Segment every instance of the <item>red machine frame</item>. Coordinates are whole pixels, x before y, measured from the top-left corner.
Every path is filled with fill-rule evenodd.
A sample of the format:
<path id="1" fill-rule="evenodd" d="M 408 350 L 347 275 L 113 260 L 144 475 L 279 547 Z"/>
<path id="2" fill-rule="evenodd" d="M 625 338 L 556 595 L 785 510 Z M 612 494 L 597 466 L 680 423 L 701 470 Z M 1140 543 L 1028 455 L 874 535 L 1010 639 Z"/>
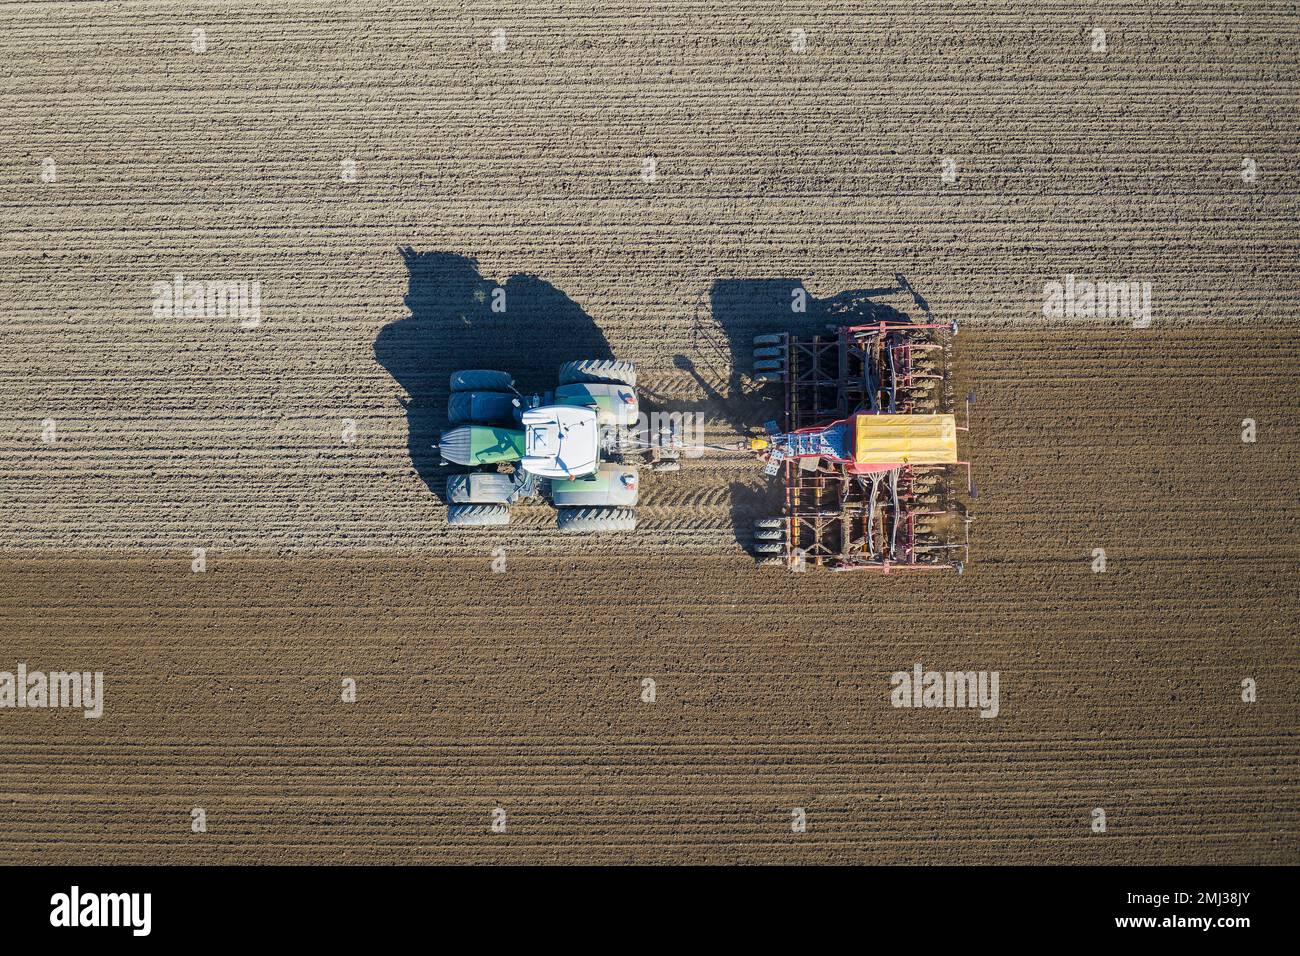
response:
<path id="1" fill-rule="evenodd" d="M 956 466 L 879 466 L 854 468 L 841 463 L 806 458 L 784 460 L 785 504 L 782 560 L 793 570 L 809 563 L 837 571 L 963 570 L 969 555 L 969 518 L 950 480 L 952 467 L 966 469 L 966 490 L 972 495 L 969 461 L 958 462 Z M 882 321 L 875 323 L 836 328 L 834 335 L 800 339 L 785 335 L 783 432 L 815 429 L 858 413 L 952 413 L 952 386 L 948 372 L 954 325 Z M 867 369 L 880 372 L 875 388 Z M 888 498 L 880 498 L 882 482 Z"/>

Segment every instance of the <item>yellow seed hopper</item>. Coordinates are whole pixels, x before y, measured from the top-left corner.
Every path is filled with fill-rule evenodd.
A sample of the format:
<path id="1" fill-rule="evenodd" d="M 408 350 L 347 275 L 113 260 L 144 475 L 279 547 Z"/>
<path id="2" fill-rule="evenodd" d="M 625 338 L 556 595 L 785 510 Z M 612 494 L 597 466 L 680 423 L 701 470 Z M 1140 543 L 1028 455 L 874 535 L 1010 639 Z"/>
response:
<path id="1" fill-rule="evenodd" d="M 854 432 L 853 463 L 858 464 L 894 464 L 899 463 L 921 465 L 953 464 L 958 462 L 956 419 L 952 414 L 859 414 L 854 417 Z"/>

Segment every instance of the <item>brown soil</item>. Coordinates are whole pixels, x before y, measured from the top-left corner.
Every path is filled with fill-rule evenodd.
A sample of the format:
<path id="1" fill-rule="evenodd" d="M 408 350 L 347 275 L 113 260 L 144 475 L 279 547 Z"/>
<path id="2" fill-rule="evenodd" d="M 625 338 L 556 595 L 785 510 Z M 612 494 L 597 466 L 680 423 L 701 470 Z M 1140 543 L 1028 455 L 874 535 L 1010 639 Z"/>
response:
<path id="1" fill-rule="evenodd" d="M 723 2 L 638 6 L 476 5 L 431 15 L 427 4 L 229 4 L 197 20 L 184 4 L 6 5 L 0 13 L 0 187 L 0 668 L 104 670 L 105 716 L 0 708 L 0 862 L 578 861 L 1300 863 L 1297 622 L 1300 441 L 1296 26 L 1293 4 L 1230 4 L 957 9 L 946 3 L 834 4 L 807 22 L 776 4 Z M 769 505 L 753 461 L 715 451 L 643 482 L 638 532 L 595 542 L 558 536 L 549 508 L 526 507 L 506 529 L 448 531 L 438 475 L 421 460 L 454 367 L 504 367 L 541 388 L 563 358 L 608 354 L 636 362 L 651 405 L 705 411 L 712 441 L 761 424 L 772 400 L 735 372 L 752 333 L 772 330 L 798 283 L 831 315 L 842 293 L 891 285 L 903 273 L 939 318 L 958 318 L 957 393 L 977 392 L 968 447 L 979 492 L 966 575 L 791 575 L 753 565 L 737 532 Z M 1154 322 L 1042 320 L 1043 286 L 1064 276 L 1153 283 Z M 919 662 L 931 669 L 999 671 L 1001 713 L 892 708 L 889 675 Z M 154 315 L 151 286 L 175 275 L 262 282 L 262 322 Z M 489 30 L 505 26 L 510 49 L 491 55 Z M 808 52 L 789 52 L 793 28 L 809 30 Z M 1096 25 L 1109 29 L 1106 54 L 1089 51 Z M 957 158 L 958 182 L 941 181 L 942 157 Z M 194 547 L 208 548 L 205 574 L 189 570 Z M 498 284 L 510 303 L 503 317 L 488 308 Z M 791 833 L 792 808 L 807 810 L 807 833 Z M 207 810 L 207 833 L 190 832 L 194 807 Z M 1241 701 L 1243 678 L 1258 682 L 1258 703 Z M 342 679 L 357 680 L 357 702 L 340 701 Z M 206 53 L 191 52 L 192 29 L 206 28 Z"/>

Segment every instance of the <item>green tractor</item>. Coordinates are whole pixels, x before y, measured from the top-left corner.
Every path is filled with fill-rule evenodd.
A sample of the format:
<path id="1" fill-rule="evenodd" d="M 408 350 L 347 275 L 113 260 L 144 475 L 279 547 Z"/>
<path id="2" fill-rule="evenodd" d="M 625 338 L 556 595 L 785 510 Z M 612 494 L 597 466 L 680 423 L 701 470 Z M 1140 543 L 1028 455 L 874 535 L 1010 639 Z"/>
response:
<path id="1" fill-rule="evenodd" d="M 444 464 L 464 466 L 473 470 L 450 476 L 447 483 L 448 523 L 453 526 L 491 526 L 508 524 L 512 503 L 531 498 L 547 498 L 557 509 L 557 527 L 565 532 L 621 532 L 635 529 L 639 463 L 648 459 L 655 470 L 676 470 L 677 451 L 652 447 L 635 437 L 640 415 L 635 369 L 630 363 L 611 360 L 583 360 L 566 363 L 561 369 L 557 389 L 527 397 L 515 390 L 513 378 L 506 372 L 483 370 L 458 371 L 451 376 L 448 416 L 453 426 L 436 444 Z"/>

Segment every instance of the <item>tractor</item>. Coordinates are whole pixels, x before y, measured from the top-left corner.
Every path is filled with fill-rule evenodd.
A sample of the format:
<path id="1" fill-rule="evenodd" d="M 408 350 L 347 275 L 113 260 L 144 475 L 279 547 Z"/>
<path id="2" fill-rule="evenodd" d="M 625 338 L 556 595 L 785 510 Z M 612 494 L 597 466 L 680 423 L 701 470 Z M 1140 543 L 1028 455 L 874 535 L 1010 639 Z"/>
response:
<path id="1" fill-rule="evenodd" d="M 697 447 L 759 457 L 768 476 L 782 478 L 782 511 L 753 521 L 752 549 L 759 562 L 798 571 L 811 564 L 835 571 L 951 570 L 961 574 L 968 558 L 970 518 L 965 499 L 974 499 L 969 462 L 959 458 L 958 436 L 969 428 L 956 423 L 949 365 L 956 323 L 913 322 L 903 318 L 831 327 L 813 337 L 775 331 L 754 338 L 752 379 L 782 389 L 783 405 L 759 436 L 731 445 Z M 512 376 L 502 371 L 468 370 L 452 374 L 447 416 L 453 426 L 437 444 L 443 463 L 469 469 L 447 480 L 448 523 L 453 526 L 507 525 L 514 502 L 548 499 L 557 510 L 557 528 L 564 532 L 623 532 L 635 529 L 640 464 L 659 472 L 679 469 L 682 444 L 676 435 L 642 437 L 635 367 L 624 361 L 586 359 L 563 364 L 557 389 L 527 396 L 517 390 Z M 965 470 L 965 489 L 954 479 L 957 468 Z"/>
<path id="2" fill-rule="evenodd" d="M 437 445 L 443 463 L 473 469 L 447 478 L 448 523 L 453 526 L 495 526 L 509 523 L 511 504 L 528 499 L 547 499 L 557 508 L 557 528 L 565 532 L 623 532 L 635 529 L 639 463 L 649 463 L 654 470 L 677 470 L 679 454 L 671 447 L 652 444 L 638 437 L 639 412 L 635 367 L 629 362 L 587 359 L 563 364 L 556 390 L 527 396 L 519 392 L 510 373 L 488 370 L 459 370 L 451 376 L 447 415 L 454 428 L 442 435 Z"/>

